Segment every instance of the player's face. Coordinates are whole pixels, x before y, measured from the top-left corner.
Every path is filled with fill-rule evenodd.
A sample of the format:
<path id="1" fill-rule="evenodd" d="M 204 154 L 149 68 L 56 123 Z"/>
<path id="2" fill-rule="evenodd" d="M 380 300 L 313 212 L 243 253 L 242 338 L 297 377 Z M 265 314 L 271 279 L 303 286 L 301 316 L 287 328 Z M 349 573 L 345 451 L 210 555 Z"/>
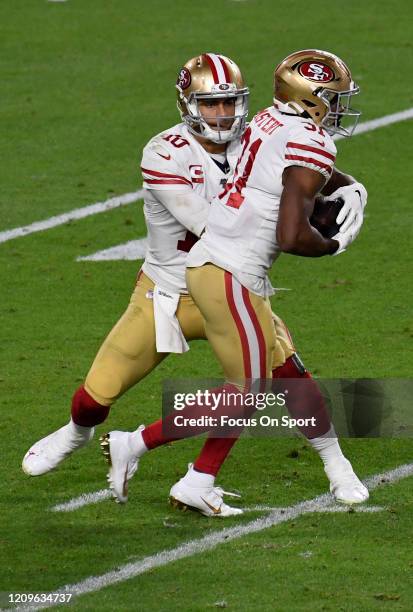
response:
<path id="1" fill-rule="evenodd" d="M 204 119 L 212 129 L 217 130 L 222 129 L 226 130 L 230 128 L 234 120 L 235 108 L 235 102 L 234 98 L 218 98 L 216 99 L 207 99 L 198 101 L 198 108 L 201 114 Z"/>
<path id="2" fill-rule="evenodd" d="M 345 111 L 345 108 L 341 105 L 338 104 L 338 95 L 336 94 L 331 98 L 330 103 L 330 111 L 334 113 L 340 113 Z M 337 126 L 340 126 L 342 117 L 339 117 L 336 121 Z M 334 122 L 332 119 L 332 123 Z"/>
<path id="3" fill-rule="evenodd" d="M 339 111 L 340 113 L 340 109 L 338 106 L 338 95 L 334 95 L 330 102 L 330 107 L 331 111 L 335 112 Z"/>

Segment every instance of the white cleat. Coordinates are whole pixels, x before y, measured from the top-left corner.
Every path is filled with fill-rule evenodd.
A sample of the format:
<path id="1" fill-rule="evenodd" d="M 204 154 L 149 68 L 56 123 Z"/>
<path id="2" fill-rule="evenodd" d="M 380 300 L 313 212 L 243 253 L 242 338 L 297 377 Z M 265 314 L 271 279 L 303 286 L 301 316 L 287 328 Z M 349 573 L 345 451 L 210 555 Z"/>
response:
<path id="1" fill-rule="evenodd" d="M 197 511 L 203 515 L 209 517 L 218 517 L 223 518 L 243 514 L 243 509 L 229 506 L 223 500 L 223 494 L 239 498 L 239 494 L 225 492 L 221 487 L 193 487 L 189 485 L 182 479 L 171 488 L 169 501 L 172 506 L 181 510 L 186 511 L 187 509 Z"/>
<path id="2" fill-rule="evenodd" d="M 125 504 L 128 500 L 128 482 L 133 476 L 138 469 L 139 459 L 134 449 L 133 438 L 139 432 L 143 430 L 144 426 L 142 425 L 134 432 L 112 431 L 100 437 L 100 444 L 104 455 L 110 467 L 107 475 L 107 479 L 110 487 L 117 502 Z"/>
<path id="3" fill-rule="evenodd" d="M 344 503 L 349 505 L 362 503 L 368 500 L 369 496 L 368 490 L 359 479 L 354 472 L 350 462 L 346 458 L 325 467 L 325 471 L 330 483 L 330 491 L 338 502 Z"/>
<path id="4" fill-rule="evenodd" d="M 94 428 L 89 428 L 77 426 L 70 422 L 68 424 L 37 442 L 32 446 L 23 458 L 22 468 L 25 473 L 31 476 L 37 476 L 42 475 L 56 468 L 62 461 L 76 450 L 84 446 L 90 441 L 94 434 Z"/>

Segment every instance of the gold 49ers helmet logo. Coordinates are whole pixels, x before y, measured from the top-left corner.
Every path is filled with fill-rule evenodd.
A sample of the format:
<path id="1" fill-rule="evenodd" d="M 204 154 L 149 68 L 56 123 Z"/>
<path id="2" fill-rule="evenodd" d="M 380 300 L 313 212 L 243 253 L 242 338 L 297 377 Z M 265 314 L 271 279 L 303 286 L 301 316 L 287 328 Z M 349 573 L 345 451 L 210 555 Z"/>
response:
<path id="1" fill-rule="evenodd" d="M 332 81 L 334 78 L 334 74 L 331 68 L 323 63 L 319 62 L 312 62 L 308 61 L 303 63 L 299 67 L 299 71 L 302 76 L 311 80 L 324 83 Z"/>
<path id="2" fill-rule="evenodd" d="M 187 89 L 191 83 L 191 75 L 188 69 L 184 67 L 180 70 L 180 71 L 178 75 L 177 82 L 177 86 L 181 89 Z"/>

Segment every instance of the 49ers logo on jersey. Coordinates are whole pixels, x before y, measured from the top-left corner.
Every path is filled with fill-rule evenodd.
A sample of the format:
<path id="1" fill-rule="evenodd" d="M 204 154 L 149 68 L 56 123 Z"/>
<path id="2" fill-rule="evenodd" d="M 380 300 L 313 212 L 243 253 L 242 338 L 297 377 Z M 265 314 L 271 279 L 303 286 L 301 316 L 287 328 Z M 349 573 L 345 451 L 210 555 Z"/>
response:
<path id="1" fill-rule="evenodd" d="M 320 62 L 303 62 L 299 67 L 299 73 L 306 78 L 318 82 L 327 83 L 334 79 L 334 73 L 331 68 L 324 64 Z"/>
<path id="2" fill-rule="evenodd" d="M 180 71 L 178 75 L 177 82 L 177 86 L 182 89 L 187 89 L 191 83 L 191 75 L 188 69 L 184 67 Z"/>

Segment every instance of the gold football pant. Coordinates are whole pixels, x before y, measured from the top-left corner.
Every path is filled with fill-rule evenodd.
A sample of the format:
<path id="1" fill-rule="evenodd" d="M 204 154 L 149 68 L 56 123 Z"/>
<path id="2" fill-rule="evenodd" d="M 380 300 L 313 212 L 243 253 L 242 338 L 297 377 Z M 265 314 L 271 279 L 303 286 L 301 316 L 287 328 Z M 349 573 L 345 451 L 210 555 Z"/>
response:
<path id="1" fill-rule="evenodd" d="M 212 264 L 206 264 L 200 267 L 187 269 L 187 282 L 188 288 L 204 319 L 207 338 L 223 368 L 226 380 L 238 384 L 247 379 L 271 379 L 274 367 L 281 365 L 290 355 L 286 354 L 276 332 L 277 319 L 274 321 L 269 300 L 250 292 L 230 273 Z M 277 361 L 273 360 L 276 355 Z M 279 360 L 281 354 L 283 359 Z"/>
<path id="2" fill-rule="evenodd" d="M 155 328 L 152 293 L 154 284 L 144 273 L 140 273 L 137 284 L 127 309 L 104 341 L 97 354 L 85 381 L 85 390 L 100 404 L 110 406 L 118 398 L 152 371 L 169 354 L 156 352 Z M 226 300 L 224 289 L 224 272 L 214 266 L 204 266 L 207 276 L 204 280 L 197 281 L 196 269 L 190 270 L 191 283 L 198 293 L 209 295 L 213 291 L 214 297 L 206 315 L 207 325 L 211 328 L 212 348 L 223 365 L 233 361 L 230 372 L 240 378 L 244 378 L 244 370 L 235 365 L 240 356 L 244 356 L 244 362 L 247 367 L 245 347 L 248 343 L 248 336 L 241 338 Z M 251 377 L 255 377 L 256 372 L 255 365 L 259 353 L 265 368 L 265 377 L 271 377 L 271 370 L 283 364 L 295 351 L 287 329 L 282 321 L 272 313 L 269 302 L 250 293 L 250 300 L 257 312 L 260 325 L 264 327 L 266 340 L 268 345 L 264 351 L 262 341 L 253 353 Z M 181 295 L 176 314 L 183 333 L 188 341 L 207 338 L 204 320 L 198 307 L 190 295 Z M 226 309 L 226 317 L 222 318 L 222 304 Z M 215 303 L 219 311 L 214 315 L 213 310 Z M 211 325 L 212 320 L 220 321 L 217 329 L 217 323 Z M 227 377 L 227 366 L 224 373 Z"/>

